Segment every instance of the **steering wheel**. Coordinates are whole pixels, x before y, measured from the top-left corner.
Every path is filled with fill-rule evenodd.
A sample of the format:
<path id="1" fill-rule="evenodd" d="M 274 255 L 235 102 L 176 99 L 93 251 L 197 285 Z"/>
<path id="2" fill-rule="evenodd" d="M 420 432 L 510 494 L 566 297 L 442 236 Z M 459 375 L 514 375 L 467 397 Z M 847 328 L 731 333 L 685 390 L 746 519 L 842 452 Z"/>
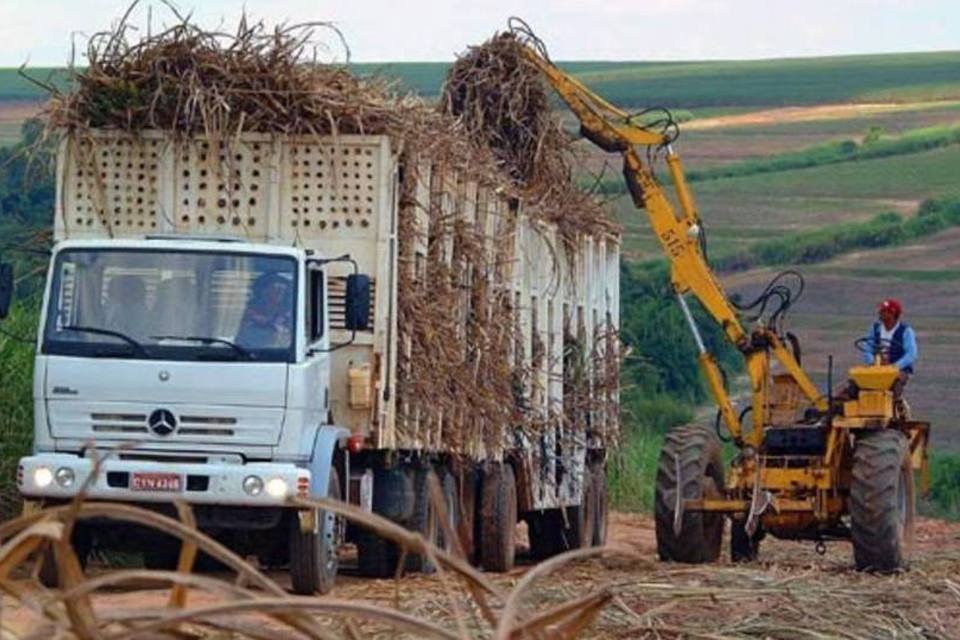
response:
<path id="1" fill-rule="evenodd" d="M 855 348 L 861 352 L 873 356 L 885 352 L 889 352 L 893 343 L 892 340 L 882 338 L 862 337 L 854 341 Z"/>

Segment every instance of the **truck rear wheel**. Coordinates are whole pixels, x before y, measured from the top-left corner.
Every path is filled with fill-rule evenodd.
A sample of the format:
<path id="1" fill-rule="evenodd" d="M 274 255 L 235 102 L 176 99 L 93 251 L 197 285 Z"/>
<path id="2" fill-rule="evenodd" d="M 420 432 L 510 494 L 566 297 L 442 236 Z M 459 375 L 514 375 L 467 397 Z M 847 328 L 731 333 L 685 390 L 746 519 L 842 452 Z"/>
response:
<path id="1" fill-rule="evenodd" d="M 724 486 L 724 475 L 719 441 L 711 429 L 697 425 L 684 425 L 675 428 L 668 433 L 660 454 L 655 491 L 655 523 L 658 553 L 661 560 L 691 563 L 713 562 L 718 559 L 721 549 L 724 519 L 723 514 L 706 512 L 683 512 L 679 531 L 675 531 L 675 513 L 681 500 L 688 499 L 696 500 L 720 495 Z"/>
<path id="2" fill-rule="evenodd" d="M 853 464 L 850 497 L 851 530 L 856 568 L 860 570 L 891 572 L 907 566 L 908 547 L 913 533 L 915 506 L 913 476 L 908 439 L 898 431 L 884 430 L 864 435 L 857 439 L 853 454 Z"/>
<path id="3" fill-rule="evenodd" d="M 430 497 L 428 478 L 432 470 L 430 466 L 415 469 L 414 490 L 414 510 L 409 525 L 409 529 L 420 534 L 426 541 L 436 546 L 441 546 L 440 524 L 437 511 Z M 412 554 L 407 557 L 405 565 L 407 570 L 431 574 L 435 572 L 436 568 L 427 558 L 418 554 Z"/>
<path id="4" fill-rule="evenodd" d="M 508 463 L 491 463 L 486 467 L 481 488 L 479 561 L 483 569 L 494 572 L 506 572 L 514 566 L 515 554 L 515 533 L 517 518 L 517 496 L 514 472 Z"/>
<path id="5" fill-rule="evenodd" d="M 590 476 L 593 487 L 594 504 L 593 511 L 592 546 L 602 546 L 606 545 L 609 514 L 605 472 L 604 466 L 600 465 L 592 469 Z"/>
<path id="6" fill-rule="evenodd" d="M 342 537 L 342 518 L 331 512 L 320 510 L 316 511 L 317 525 L 315 532 L 302 533 L 298 517 L 289 518 L 290 546 L 290 571 L 292 590 L 299 595 L 310 595 L 329 592 L 333 587 L 338 567 L 338 550 Z M 328 485 L 327 497 L 334 500 L 341 500 L 339 477 L 335 469 L 331 469 Z"/>

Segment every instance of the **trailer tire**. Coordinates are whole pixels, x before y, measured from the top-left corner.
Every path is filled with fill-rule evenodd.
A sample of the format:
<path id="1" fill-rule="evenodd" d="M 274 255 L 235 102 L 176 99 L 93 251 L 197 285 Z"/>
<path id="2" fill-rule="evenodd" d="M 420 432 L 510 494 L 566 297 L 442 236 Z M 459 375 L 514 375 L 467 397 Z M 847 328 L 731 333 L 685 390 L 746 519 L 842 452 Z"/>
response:
<path id="1" fill-rule="evenodd" d="M 719 496 L 724 486 L 724 474 L 719 440 L 711 429 L 698 425 L 682 425 L 669 431 L 660 454 L 655 491 L 655 524 L 658 554 L 662 560 L 689 563 L 715 562 L 720 554 L 725 517 L 721 513 L 693 512 L 683 513 L 679 535 L 673 530 L 678 491 L 681 499 L 701 499 L 715 493 Z M 679 466 L 680 478 L 676 470 Z"/>
<path id="2" fill-rule="evenodd" d="M 318 522 L 317 532 L 301 533 L 299 519 L 295 516 L 289 519 L 290 549 L 290 574 L 293 593 L 300 595 L 326 594 L 333 588 L 338 568 L 338 550 L 342 537 L 343 522 L 341 517 L 319 509 L 316 514 Z M 328 484 L 327 497 L 336 500 L 342 500 L 339 477 L 335 468 L 331 468 Z"/>
<path id="3" fill-rule="evenodd" d="M 591 481 L 593 485 L 594 502 L 592 536 L 591 546 L 602 546 L 606 545 L 609 515 L 609 508 L 605 470 L 601 464 L 593 468 L 591 475 Z"/>
<path id="4" fill-rule="evenodd" d="M 480 534 L 479 561 L 483 569 L 494 572 L 506 572 L 514 566 L 515 556 L 515 533 L 517 518 L 517 497 L 515 477 L 512 467 L 507 463 L 491 463 L 485 470 L 481 489 Z"/>
<path id="5" fill-rule="evenodd" d="M 456 479 L 450 471 L 443 471 L 440 481 L 449 528 L 459 539 L 460 516 L 459 495 Z M 452 554 L 456 549 L 463 549 L 462 540 L 449 540 L 444 527 L 439 529 L 439 547 Z"/>
<path id="6" fill-rule="evenodd" d="M 428 542 L 439 547 L 441 543 L 440 530 L 441 530 L 437 511 L 430 497 L 428 478 L 433 469 L 428 466 L 415 469 L 414 488 L 414 509 L 409 525 L 409 529 L 420 534 Z M 437 568 L 424 556 L 417 554 L 409 554 L 406 559 L 405 568 L 410 571 L 418 571 L 425 574 L 433 574 Z"/>
<path id="7" fill-rule="evenodd" d="M 181 544 L 180 540 L 169 536 L 164 536 L 163 538 L 155 541 L 142 551 L 143 561 L 144 567 L 149 570 L 171 571 L 176 569 L 179 560 L 181 548 Z"/>
<path id="8" fill-rule="evenodd" d="M 908 549 L 912 538 L 915 510 L 913 473 L 908 440 L 902 433 L 891 429 L 862 435 L 857 440 L 854 448 L 850 500 L 851 531 L 856 569 L 886 573 L 893 572 L 906 567 L 908 563 Z"/>

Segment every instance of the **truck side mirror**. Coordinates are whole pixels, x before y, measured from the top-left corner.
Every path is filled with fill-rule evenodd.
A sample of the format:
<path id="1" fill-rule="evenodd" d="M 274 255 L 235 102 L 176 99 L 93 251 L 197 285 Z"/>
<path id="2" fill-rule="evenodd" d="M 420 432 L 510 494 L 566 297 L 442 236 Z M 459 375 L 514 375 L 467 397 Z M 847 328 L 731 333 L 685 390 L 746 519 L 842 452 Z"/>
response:
<path id="1" fill-rule="evenodd" d="M 364 274 L 352 274 L 347 276 L 346 285 L 345 310 L 345 328 L 350 331 L 362 331 L 367 330 L 369 322 L 370 306 L 370 277 Z"/>
<path id="2" fill-rule="evenodd" d="M 4 319 L 8 316 L 12 302 L 14 290 L 13 269 L 12 265 L 7 263 L 0 263 L 0 319 Z"/>

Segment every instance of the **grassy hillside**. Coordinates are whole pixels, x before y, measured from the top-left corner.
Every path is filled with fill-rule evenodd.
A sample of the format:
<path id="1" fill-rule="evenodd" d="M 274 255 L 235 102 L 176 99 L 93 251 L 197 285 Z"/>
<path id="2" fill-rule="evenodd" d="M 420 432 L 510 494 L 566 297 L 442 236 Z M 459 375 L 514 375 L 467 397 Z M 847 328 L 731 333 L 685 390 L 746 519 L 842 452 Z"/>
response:
<path id="1" fill-rule="evenodd" d="M 625 105 L 657 104 L 687 108 L 729 106 L 762 106 L 859 101 L 916 101 L 960 97 L 960 51 L 750 61 L 666 62 L 568 62 L 560 64 L 610 100 Z M 359 73 L 375 73 L 395 79 L 404 87 L 425 95 L 437 95 L 449 63 L 385 63 L 358 63 L 354 67 Z M 42 97 L 42 92 L 17 76 L 16 69 L 0 69 L 0 100 Z M 30 73 L 45 78 L 50 69 L 33 69 Z"/>

